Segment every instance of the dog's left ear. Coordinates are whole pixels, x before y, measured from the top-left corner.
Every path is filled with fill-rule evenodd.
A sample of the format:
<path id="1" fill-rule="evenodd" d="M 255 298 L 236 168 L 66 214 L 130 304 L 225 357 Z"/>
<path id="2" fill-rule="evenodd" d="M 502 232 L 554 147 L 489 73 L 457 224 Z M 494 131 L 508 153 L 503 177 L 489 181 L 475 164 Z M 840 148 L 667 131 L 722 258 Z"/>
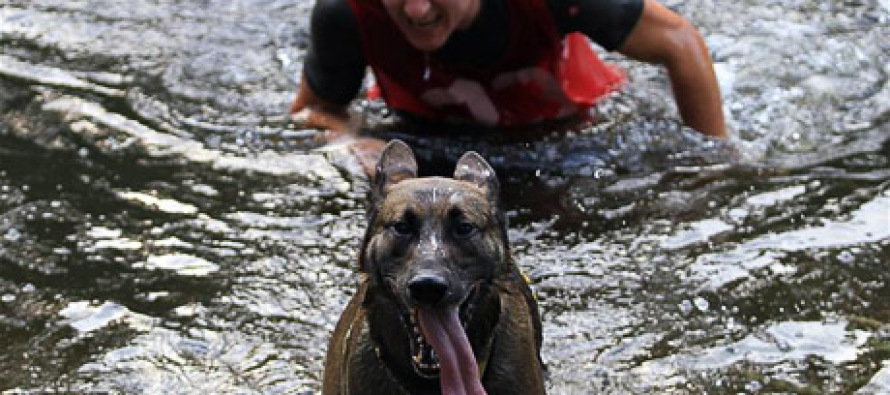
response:
<path id="1" fill-rule="evenodd" d="M 372 189 L 372 199 L 377 200 L 384 197 L 389 187 L 406 179 L 417 177 L 417 164 L 413 152 L 407 144 L 400 140 L 396 139 L 389 142 L 382 151 L 381 156 L 376 166 L 376 171 Z"/>
<path id="2" fill-rule="evenodd" d="M 493 168 L 480 155 L 471 151 L 464 154 L 457 163 L 454 175 L 454 179 L 473 183 L 485 190 L 488 197 L 493 201 L 497 201 L 499 194 L 499 182 Z"/>

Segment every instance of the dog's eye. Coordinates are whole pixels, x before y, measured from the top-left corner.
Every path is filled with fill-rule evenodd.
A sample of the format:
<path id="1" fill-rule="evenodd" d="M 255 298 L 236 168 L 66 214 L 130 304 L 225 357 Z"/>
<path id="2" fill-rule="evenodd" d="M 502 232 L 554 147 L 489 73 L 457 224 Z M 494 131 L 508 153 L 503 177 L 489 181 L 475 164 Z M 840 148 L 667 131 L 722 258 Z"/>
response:
<path id="1" fill-rule="evenodd" d="M 409 222 L 405 221 L 400 221 L 392 224 L 390 228 L 396 235 L 401 236 L 411 236 L 414 232 L 414 227 Z"/>
<path id="2" fill-rule="evenodd" d="M 459 222 L 454 226 L 453 230 L 456 237 L 466 238 L 472 236 L 476 234 L 478 230 L 477 226 L 471 223 L 467 222 Z"/>

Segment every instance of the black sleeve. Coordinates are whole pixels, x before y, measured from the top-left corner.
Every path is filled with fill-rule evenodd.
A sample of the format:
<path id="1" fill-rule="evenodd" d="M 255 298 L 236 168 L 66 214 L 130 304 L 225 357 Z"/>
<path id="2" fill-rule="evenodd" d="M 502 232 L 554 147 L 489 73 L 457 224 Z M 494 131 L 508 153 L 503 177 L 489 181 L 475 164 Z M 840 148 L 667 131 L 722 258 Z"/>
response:
<path id="1" fill-rule="evenodd" d="M 360 89 L 365 72 L 366 64 L 362 52 L 359 32 L 355 15 L 346 0 L 317 0 L 312 12 L 310 28 L 310 46 L 303 65 L 303 75 L 312 90 L 322 99 L 331 103 L 344 105 L 354 99 Z"/>
<path id="2" fill-rule="evenodd" d="M 546 0 L 560 33 L 564 35 L 573 32 L 581 32 L 606 50 L 612 51 L 618 49 L 633 29 L 642 14 L 644 0 Z"/>

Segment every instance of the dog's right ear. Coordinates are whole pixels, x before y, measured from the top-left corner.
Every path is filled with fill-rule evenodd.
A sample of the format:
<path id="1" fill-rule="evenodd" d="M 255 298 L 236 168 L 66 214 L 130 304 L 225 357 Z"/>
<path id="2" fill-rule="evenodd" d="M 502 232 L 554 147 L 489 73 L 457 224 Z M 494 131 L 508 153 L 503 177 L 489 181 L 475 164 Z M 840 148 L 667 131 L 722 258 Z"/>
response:
<path id="1" fill-rule="evenodd" d="M 404 180 L 417 177 L 417 164 L 413 152 L 407 144 L 400 140 L 394 139 L 386 145 L 376 166 L 376 170 L 372 190 L 372 200 L 375 201 L 385 196 L 388 189 L 393 185 Z"/>
<path id="2" fill-rule="evenodd" d="M 499 183 L 494 170 L 478 153 L 470 151 L 466 153 L 458 160 L 454 175 L 455 179 L 472 183 L 485 190 L 490 200 L 497 203 L 499 192 Z"/>

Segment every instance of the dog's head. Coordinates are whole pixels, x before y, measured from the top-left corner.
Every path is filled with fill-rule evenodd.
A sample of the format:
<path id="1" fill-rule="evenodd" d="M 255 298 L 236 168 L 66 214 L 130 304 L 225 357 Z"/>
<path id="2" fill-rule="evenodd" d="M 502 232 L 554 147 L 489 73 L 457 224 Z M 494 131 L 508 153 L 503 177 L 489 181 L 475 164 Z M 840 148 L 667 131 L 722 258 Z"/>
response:
<path id="1" fill-rule="evenodd" d="M 460 355 L 472 354 L 464 328 L 474 313 L 475 303 L 497 277 L 511 270 L 505 219 L 498 202 L 499 186 L 495 173 L 485 160 L 475 153 L 467 153 L 458 161 L 453 178 L 430 177 L 418 178 L 414 155 L 408 146 L 397 140 L 388 144 L 379 160 L 372 188 L 369 215 L 370 222 L 359 258 L 360 268 L 377 288 L 386 291 L 399 308 L 411 339 L 411 351 L 415 370 L 423 377 L 434 377 L 440 373 L 444 386 L 446 375 L 453 374 L 447 364 L 467 365 Z"/>

